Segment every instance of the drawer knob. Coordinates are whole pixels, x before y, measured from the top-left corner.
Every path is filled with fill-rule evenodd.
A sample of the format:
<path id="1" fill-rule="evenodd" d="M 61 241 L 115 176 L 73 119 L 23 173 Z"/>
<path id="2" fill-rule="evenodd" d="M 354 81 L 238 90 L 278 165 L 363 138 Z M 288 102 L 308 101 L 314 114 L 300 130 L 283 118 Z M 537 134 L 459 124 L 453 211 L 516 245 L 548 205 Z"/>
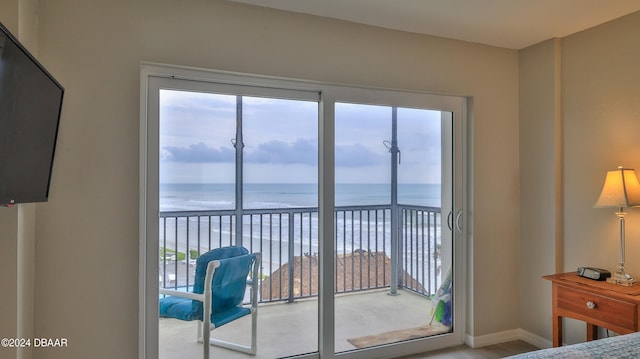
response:
<path id="1" fill-rule="evenodd" d="M 587 301 L 586 305 L 588 309 L 594 309 L 596 308 L 596 304 L 592 301 Z"/>

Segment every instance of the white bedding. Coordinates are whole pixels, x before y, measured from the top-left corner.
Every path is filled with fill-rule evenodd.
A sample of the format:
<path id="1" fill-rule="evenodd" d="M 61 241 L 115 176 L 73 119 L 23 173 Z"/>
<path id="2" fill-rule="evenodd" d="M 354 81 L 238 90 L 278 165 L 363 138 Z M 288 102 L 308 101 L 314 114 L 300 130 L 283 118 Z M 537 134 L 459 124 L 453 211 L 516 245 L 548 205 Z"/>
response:
<path id="1" fill-rule="evenodd" d="M 633 359 L 640 358 L 640 333 L 634 333 L 601 339 L 588 342 L 554 348 L 545 349 L 508 357 L 510 359 L 549 359 L 553 358 L 570 359 Z"/>

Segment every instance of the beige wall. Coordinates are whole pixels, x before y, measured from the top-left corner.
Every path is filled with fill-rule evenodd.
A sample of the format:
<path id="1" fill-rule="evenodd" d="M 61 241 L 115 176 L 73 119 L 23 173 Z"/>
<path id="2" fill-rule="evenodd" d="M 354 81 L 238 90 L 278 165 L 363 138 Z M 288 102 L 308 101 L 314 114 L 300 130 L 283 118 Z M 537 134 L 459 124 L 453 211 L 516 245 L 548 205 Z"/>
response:
<path id="1" fill-rule="evenodd" d="M 556 259 L 561 258 L 562 254 L 556 247 L 561 244 L 561 187 L 561 137 L 560 95 L 561 39 L 552 39 L 520 51 L 520 101 L 519 105 L 520 119 L 520 201 L 521 207 L 520 230 L 520 325 L 528 331 L 543 338 L 551 338 L 551 316 L 539 313 L 550 313 L 551 303 L 550 299 L 551 291 L 549 283 L 540 278 L 544 275 L 556 272 Z"/>
<path id="2" fill-rule="evenodd" d="M 13 338 L 18 337 L 18 261 L 17 257 L 18 249 L 18 206 L 10 208 L 0 206 L 0 283 L 2 283 L 2 290 L 0 290 L 0 338 Z M 0 2 L 0 21 L 16 36 L 20 36 L 21 23 L 23 19 L 31 19 L 26 15 L 20 15 L 21 0 L 12 0 Z M 0 358 L 14 358 L 18 353 L 15 348 L 0 348 Z"/>
<path id="3" fill-rule="evenodd" d="M 580 265 L 590 265 L 615 270 L 618 260 L 618 233 L 617 220 L 613 209 L 594 209 L 593 206 L 599 195 L 607 170 L 614 169 L 619 165 L 640 169 L 640 72 L 637 67 L 640 62 L 640 48 L 637 41 L 640 36 L 640 12 L 566 38 L 563 42 L 562 93 L 563 98 L 564 146 L 564 185 L 565 249 L 564 270 L 573 270 Z M 628 210 L 627 223 L 627 255 L 626 262 L 628 271 L 640 278 L 640 209 L 633 208 Z M 585 339 L 583 326 L 569 332 L 566 339 L 571 342 Z"/>
<path id="4" fill-rule="evenodd" d="M 70 337 L 68 353 L 50 353 L 50 357 L 85 356 L 92 352 L 94 357 L 131 357 L 137 351 L 138 189 L 138 68 L 141 60 L 332 82 L 474 96 L 474 202 L 474 305 L 484 309 L 476 313 L 469 332 L 476 336 L 517 327 L 517 301 L 512 300 L 511 283 L 517 280 L 518 198 L 517 112 L 518 56 L 513 51 L 256 8 L 216 1 L 69 1 L 43 2 L 40 6 L 40 56 L 67 89 L 51 201 L 38 209 L 37 335 Z M 67 320 L 77 313 L 95 313 L 94 321 L 102 324 L 89 332 L 84 321 Z M 83 291 L 84 301 L 77 300 L 77 291 Z"/>
<path id="5" fill-rule="evenodd" d="M 18 33 L 18 14 L 19 0 L 8 0 L 0 2 L 0 22 L 11 31 L 14 35 Z"/>
<path id="6" fill-rule="evenodd" d="M 0 207 L 0 283 L 2 283 L 2 289 L 0 292 L 0 338 L 13 337 L 17 336 L 17 298 L 16 294 L 17 290 L 17 261 L 16 257 L 17 249 L 17 208 L 12 208 Z M 15 356 L 15 349 L 10 349 L 0 348 L 0 357 L 4 359 L 4 355 L 8 355 L 7 358 L 11 358 Z M 0 22 L 5 22 L 0 19 Z"/>
<path id="7" fill-rule="evenodd" d="M 2 289 L 0 292 L 0 338 L 9 337 L 15 337 L 17 334 L 17 261 L 16 257 L 17 251 L 17 234 L 18 212 L 17 207 L 10 208 L 0 207 L 0 283 L 2 283 Z M 18 1 L 2 1 L 0 4 L 0 21 L 13 33 L 18 33 Z M 0 348 L 0 356 L 10 358 L 15 357 L 16 353 L 15 349 Z"/>
<path id="8" fill-rule="evenodd" d="M 640 12 L 563 39 L 561 75 L 550 75 L 557 49 L 547 42 L 520 52 L 394 31 L 216 1 L 116 0 L 110 2 L 61 0 L 39 3 L 38 57 L 67 89 L 49 203 L 37 205 L 36 336 L 69 338 L 68 349 L 35 352 L 37 358 L 90 357 L 94 358 L 135 357 L 137 352 L 138 284 L 138 73 L 140 60 L 332 82 L 474 96 L 474 111 L 472 129 L 473 163 L 472 250 L 470 263 L 472 308 L 468 332 L 475 337 L 521 327 L 549 339 L 547 293 L 538 277 L 555 264 L 528 254 L 562 253 L 563 271 L 585 264 L 613 268 L 617 260 L 616 225 L 612 211 L 592 208 L 607 170 L 619 164 L 639 168 L 639 61 Z M 640 275 L 639 255 L 640 210 L 630 209 L 628 217 L 628 270 Z M 16 209 L 0 208 L 2 239 L 14 254 Z M 11 315 L 16 298 L 1 293 L 0 331 L 16 327 Z M 16 266 L 15 258 L 3 250 L 0 255 L 0 275 L 11 289 Z M 558 225 L 549 191 L 563 184 L 564 223 Z M 15 28 L 18 22 L 12 3 L 0 5 L 0 21 Z M 550 83 L 561 77 L 561 115 L 553 114 L 549 106 L 558 106 L 546 91 L 559 91 Z M 549 238 L 560 225 L 564 228 L 564 249 L 558 252 Z M 562 143 L 551 145 L 549 137 L 559 131 L 550 127 L 560 118 L 562 122 Z M 514 297 L 514 284 L 523 280 L 523 294 L 521 309 Z M 568 341 L 581 340 L 582 328 L 570 326 Z M 549 161 L 561 152 L 562 170 L 553 169 Z M 523 71 L 521 92 L 532 91 L 534 98 L 519 96 L 519 71 Z M 533 264 L 537 272 L 518 274 L 525 262 Z M 524 110 L 518 114 L 519 99 Z"/>
<path id="9" fill-rule="evenodd" d="M 618 260 L 618 229 L 614 209 L 594 209 L 607 170 L 613 169 L 620 164 L 628 167 L 640 168 L 640 101 L 640 72 L 636 66 L 640 61 L 640 48 L 636 45 L 640 34 L 640 12 L 564 38 L 561 42 L 549 41 L 520 51 L 520 113 L 521 215 L 521 267 L 520 326 L 527 331 L 547 339 L 551 338 L 550 298 L 550 284 L 540 279 L 540 275 L 553 273 L 556 263 L 559 271 L 573 271 L 579 266 L 589 265 L 615 270 Z M 640 277 L 640 209 L 629 209 L 627 219 L 627 270 Z M 565 319 L 565 342 L 572 343 L 586 340 L 584 323 Z M 558 170 L 557 163 L 563 164 Z"/>
<path id="10" fill-rule="evenodd" d="M 69 347 L 63 350 L 36 351 L 36 358 L 132 358 L 138 354 L 138 182 L 139 64 L 142 60 L 208 68 L 368 86 L 376 86 L 474 97 L 473 133 L 473 206 L 471 210 L 473 251 L 471 265 L 474 312 L 467 332 L 477 337 L 518 327 L 518 301 L 513 299 L 513 285 L 518 279 L 519 194 L 518 137 L 518 55 L 515 51 L 263 9 L 219 1 L 184 0 L 56 1 L 40 1 L 38 51 L 40 60 L 67 88 L 49 202 L 37 205 L 37 245 L 35 327 L 37 337 L 68 337 Z"/>

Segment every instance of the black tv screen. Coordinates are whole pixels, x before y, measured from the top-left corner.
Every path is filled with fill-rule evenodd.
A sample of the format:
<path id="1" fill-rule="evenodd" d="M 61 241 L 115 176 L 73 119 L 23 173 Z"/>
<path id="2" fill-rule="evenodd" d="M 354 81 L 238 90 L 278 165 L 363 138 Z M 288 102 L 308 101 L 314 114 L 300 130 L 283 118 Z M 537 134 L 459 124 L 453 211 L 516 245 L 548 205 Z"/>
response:
<path id="1" fill-rule="evenodd" d="M 0 204 L 10 204 L 48 201 L 48 196 L 64 89 L 49 73 L 18 41 L 0 22 Z"/>

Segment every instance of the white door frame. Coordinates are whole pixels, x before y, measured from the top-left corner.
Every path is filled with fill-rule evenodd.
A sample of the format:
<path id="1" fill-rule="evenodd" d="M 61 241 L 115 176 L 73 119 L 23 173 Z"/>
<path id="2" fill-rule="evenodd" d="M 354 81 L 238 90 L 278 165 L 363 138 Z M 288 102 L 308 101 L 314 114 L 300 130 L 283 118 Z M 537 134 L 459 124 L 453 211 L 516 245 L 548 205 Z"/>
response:
<path id="1" fill-rule="evenodd" d="M 466 248 L 466 217 L 464 213 L 466 206 L 466 150 L 466 98 L 459 97 L 380 89 L 362 88 L 262 76 L 258 76 L 169 65 L 142 62 L 140 74 L 140 131 L 139 270 L 139 358 L 158 358 L 158 231 L 159 133 L 157 96 L 149 96 L 158 80 L 175 79 L 193 81 L 204 85 L 208 83 L 247 86 L 270 95 L 274 90 L 295 93 L 304 92 L 320 94 L 319 143 L 319 238 L 328 238 L 332 240 L 320 240 L 320 262 L 319 327 L 319 352 L 300 357 L 360 359 L 375 357 L 388 357 L 423 352 L 425 348 L 438 349 L 463 343 L 465 334 Z M 334 161 L 334 102 L 368 103 L 402 107 L 418 107 L 451 112 L 453 116 L 454 135 L 452 146 L 454 161 L 453 173 L 454 185 L 453 207 L 457 225 L 454 225 L 454 295 L 453 306 L 454 320 L 452 333 L 394 344 L 346 352 L 335 353 L 335 323 L 334 314 L 335 304 L 333 291 L 322 288 L 334 288 L 334 256 L 335 250 L 333 213 L 335 204 Z"/>

